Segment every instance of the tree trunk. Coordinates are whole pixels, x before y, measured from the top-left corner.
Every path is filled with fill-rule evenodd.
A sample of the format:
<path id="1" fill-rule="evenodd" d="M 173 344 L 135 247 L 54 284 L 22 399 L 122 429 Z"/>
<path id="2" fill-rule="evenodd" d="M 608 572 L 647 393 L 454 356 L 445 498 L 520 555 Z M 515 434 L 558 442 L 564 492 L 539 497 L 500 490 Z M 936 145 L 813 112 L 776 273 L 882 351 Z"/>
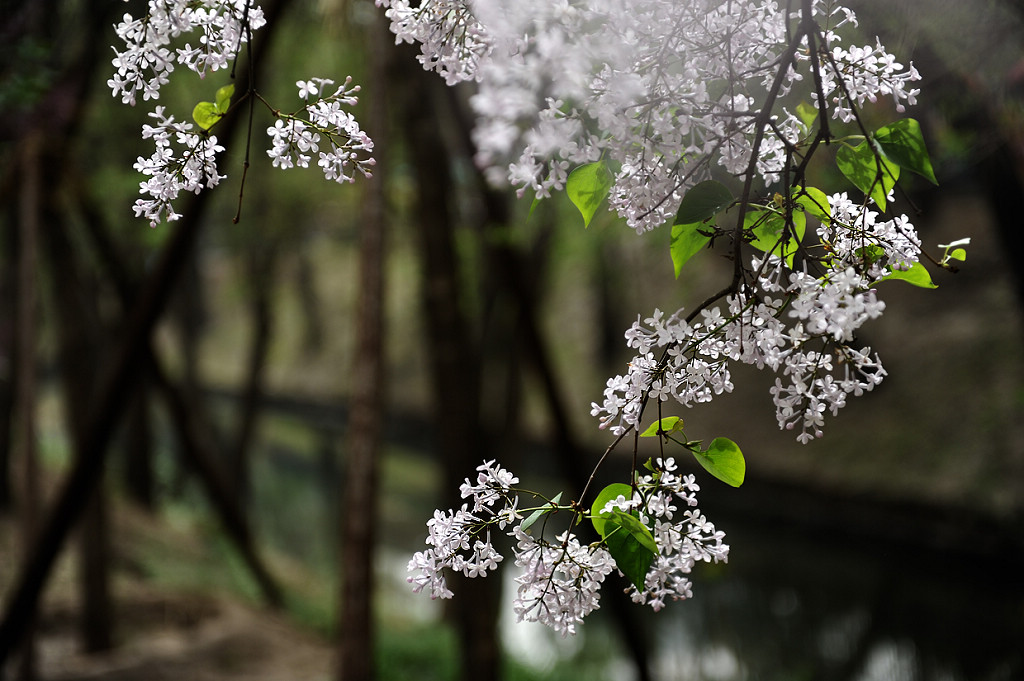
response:
<path id="1" fill-rule="evenodd" d="M 266 243 L 264 235 L 258 243 L 248 246 L 251 250 L 247 257 L 246 269 L 251 299 L 250 313 L 252 321 L 252 327 L 245 383 L 242 394 L 236 434 L 229 458 L 230 478 L 234 487 L 239 506 L 245 510 L 251 493 L 251 450 L 257 426 L 262 399 L 266 360 L 271 338 L 272 326 L 272 311 L 271 294 L 275 259 L 275 246 L 271 243 Z"/>
<path id="2" fill-rule="evenodd" d="M 62 224 L 62 219 L 53 210 L 44 210 L 52 282 L 53 306 L 57 313 L 61 374 L 64 390 L 65 419 L 77 456 L 81 451 L 86 425 L 82 405 L 92 403 L 102 332 L 91 283 L 86 281 L 74 256 L 74 249 Z M 110 542 L 107 530 L 106 507 L 102 481 L 99 481 L 84 509 L 79 532 L 79 568 L 81 604 L 80 635 L 84 651 L 97 652 L 111 648 L 113 644 L 113 609 L 109 582 Z"/>
<path id="3" fill-rule="evenodd" d="M 134 396 L 129 407 L 128 426 L 124 443 L 125 466 L 124 471 L 124 482 L 128 497 L 146 511 L 154 511 L 156 507 L 156 499 L 153 466 L 153 448 L 150 406 L 150 381 L 148 370 L 142 370 L 138 378 Z"/>
<path id="4" fill-rule="evenodd" d="M 182 219 L 175 223 L 175 231 L 144 284 L 118 344 L 97 381 L 96 400 L 90 405 L 87 431 L 80 452 L 59 491 L 53 508 L 48 515 L 29 557 L 19 568 L 0 625 L 0 669 L 4 665 L 13 648 L 22 641 L 58 554 L 67 536 L 95 489 L 105 462 L 109 441 L 121 416 L 140 366 L 144 366 L 151 332 L 162 313 L 195 244 L 202 224 L 198 218 L 209 197 L 208 191 L 192 197 L 184 207 Z M 266 24 L 253 48 L 255 64 L 259 67 L 287 0 L 264 3 Z M 240 119 L 236 110 L 224 118 L 218 132 L 229 140 Z M 243 72 L 239 82 L 247 82 L 248 74 Z"/>
<path id="5" fill-rule="evenodd" d="M 341 581 L 337 678 L 341 681 L 369 681 L 375 677 L 374 666 L 375 637 L 372 612 L 374 563 L 373 556 L 377 525 L 377 493 L 385 401 L 384 298 L 385 241 L 387 225 L 386 207 L 387 125 L 386 31 L 382 13 L 374 12 L 369 34 L 369 79 L 375 86 L 368 91 L 367 130 L 374 142 L 374 157 L 379 161 L 374 177 L 368 180 L 360 231 L 360 275 L 356 349 L 352 371 L 351 408 L 344 469 L 340 543 Z"/>
<path id="6" fill-rule="evenodd" d="M 83 232 L 120 299 L 123 313 L 127 314 L 132 307 L 141 273 L 129 271 L 128 263 L 142 260 L 142 253 L 135 253 L 128 258 L 112 239 L 101 208 L 87 190 L 81 173 L 68 170 L 62 179 L 62 185 L 71 198 L 69 212 L 76 209 L 84 226 Z M 150 373 L 144 369 L 139 374 L 134 393 L 130 402 L 127 431 L 124 443 L 124 484 L 128 496 L 143 508 L 152 511 L 155 507 L 155 499 L 150 404 Z"/>
<path id="7" fill-rule="evenodd" d="M 402 80 L 404 92 L 409 98 L 402 109 L 406 116 L 402 126 L 408 135 L 411 157 L 417 183 L 416 224 L 419 234 L 424 279 L 422 285 L 437 436 L 436 445 L 444 461 L 444 487 L 453 496 L 448 500 L 454 508 L 461 503 L 456 492 L 463 479 L 470 476 L 481 460 L 480 387 L 480 351 L 470 340 L 472 335 L 462 309 L 462 284 L 455 250 L 453 218 L 449 203 L 452 186 L 449 168 L 450 155 L 441 138 L 442 124 L 437 110 L 438 88 L 444 87 L 436 75 L 423 72 L 410 53 L 406 53 L 401 61 L 405 72 Z M 458 594 L 451 604 L 461 645 L 461 678 L 468 680 L 499 679 L 499 649 L 497 639 L 497 604 L 500 588 L 500 580 L 460 579 L 455 575 L 452 588 Z"/>
<path id="8" fill-rule="evenodd" d="M 23 547 L 27 557 L 37 539 L 41 499 L 36 447 L 36 353 L 38 245 L 39 211 L 41 188 L 40 150 L 41 138 L 33 136 L 23 142 L 20 161 L 21 184 L 19 197 L 18 302 L 16 310 L 17 354 L 18 359 L 16 384 L 18 388 L 17 405 L 17 441 L 20 447 L 20 488 L 19 509 Z M 32 681 L 36 678 L 35 617 L 26 618 L 22 635 L 19 681 Z M 5 664 L 0 656 L 0 673 Z"/>
<path id="9" fill-rule="evenodd" d="M 17 329 L 19 252 L 18 245 L 18 229 L 12 228 L 4 232 L 5 241 L 0 247 L 2 254 L 0 261 L 0 516 L 13 510 L 13 495 L 11 475 L 13 437 L 15 432 L 13 419 L 14 415 L 15 396 L 17 389 L 16 377 L 18 364 L 16 333 Z M 10 224 L 19 224 L 16 215 L 11 215 Z"/>
<path id="10" fill-rule="evenodd" d="M 151 346 L 145 349 L 145 366 L 140 368 L 139 375 L 163 397 L 181 443 L 182 471 L 190 467 L 198 477 L 214 510 L 219 516 L 228 537 L 234 544 L 249 568 L 267 603 L 274 608 L 283 604 L 281 590 L 261 560 L 247 522 L 224 472 L 222 461 L 212 435 L 212 430 L 199 403 L 194 400 L 187 387 L 173 385 Z M 110 240 L 101 214 L 90 207 L 84 196 L 79 196 L 88 229 L 103 269 L 116 291 L 125 314 L 131 310 L 138 285 L 124 266 L 124 260 Z"/>

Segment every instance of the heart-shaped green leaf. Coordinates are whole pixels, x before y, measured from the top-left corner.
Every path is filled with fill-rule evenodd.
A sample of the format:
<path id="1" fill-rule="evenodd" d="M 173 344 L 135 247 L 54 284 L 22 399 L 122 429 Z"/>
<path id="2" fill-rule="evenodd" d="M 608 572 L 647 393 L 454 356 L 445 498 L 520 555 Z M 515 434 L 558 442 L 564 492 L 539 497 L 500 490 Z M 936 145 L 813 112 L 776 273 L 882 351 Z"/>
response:
<path id="1" fill-rule="evenodd" d="M 677 416 L 670 416 L 661 419 L 651 424 L 644 432 L 640 434 L 640 437 L 653 437 L 658 435 L 663 432 L 669 434 L 682 431 L 683 425 L 683 420 Z"/>
<path id="2" fill-rule="evenodd" d="M 675 277 L 679 277 L 683 265 L 709 242 L 711 237 L 706 234 L 701 233 L 700 228 L 704 226 L 702 222 L 684 224 L 677 224 L 672 226 L 670 252 L 675 271 Z"/>
<path id="3" fill-rule="evenodd" d="M 900 120 L 879 129 L 874 133 L 874 138 L 885 154 L 890 160 L 902 167 L 920 175 L 934 184 L 938 184 L 919 124 L 915 119 L 910 118 Z"/>
<path id="4" fill-rule="evenodd" d="M 677 213 L 674 223 L 683 225 L 702 222 L 712 217 L 730 206 L 735 200 L 727 186 L 717 181 L 709 180 L 697 184 L 684 195 Z"/>
<path id="5" fill-rule="evenodd" d="M 745 461 L 741 451 L 737 444 L 728 438 L 720 437 L 714 439 L 706 451 L 693 451 L 694 455 L 698 462 L 711 474 L 722 481 L 734 487 L 742 486 L 745 476 Z"/>
<path id="6" fill-rule="evenodd" d="M 583 216 L 585 227 L 588 227 L 593 217 L 608 194 L 613 182 L 612 175 L 603 160 L 578 167 L 569 174 L 566 184 L 566 194 Z"/>
<path id="7" fill-rule="evenodd" d="M 204 130 L 209 130 L 221 118 L 223 114 L 217 110 L 216 105 L 211 102 L 201 101 L 193 109 L 192 116 L 197 125 Z"/>
<path id="8" fill-rule="evenodd" d="M 753 210 L 746 215 L 745 222 L 755 237 L 750 245 L 762 251 L 784 259 L 788 266 L 792 266 L 793 260 L 805 232 L 806 224 L 806 215 L 801 211 L 793 211 L 791 215 L 793 222 L 789 232 L 785 232 L 785 220 L 783 216 L 773 211 L 763 210 Z"/>
<path id="9" fill-rule="evenodd" d="M 215 105 L 218 112 L 223 114 L 227 112 L 230 106 L 230 103 L 236 87 L 232 84 L 229 84 L 218 89 L 215 98 Z"/>
<path id="10" fill-rule="evenodd" d="M 866 140 L 854 147 L 843 145 L 836 154 L 837 166 L 844 175 L 848 179 L 862 192 L 872 198 L 881 210 L 885 210 L 888 195 L 899 178 L 900 166 L 887 159 L 883 153 L 869 145 Z"/>
<path id="11" fill-rule="evenodd" d="M 803 207 L 805 211 L 818 218 L 819 220 L 826 221 L 830 219 L 830 204 L 828 198 L 824 192 L 814 187 L 803 187 L 797 194 L 795 199 L 796 203 Z"/>
<path id="12" fill-rule="evenodd" d="M 603 537 L 605 536 L 605 527 L 609 514 L 602 514 L 602 511 L 607 503 L 621 495 L 627 499 L 630 499 L 632 495 L 632 489 L 630 485 L 622 483 L 612 483 L 604 488 L 598 495 L 592 505 L 591 510 L 591 521 L 597 533 Z"/>

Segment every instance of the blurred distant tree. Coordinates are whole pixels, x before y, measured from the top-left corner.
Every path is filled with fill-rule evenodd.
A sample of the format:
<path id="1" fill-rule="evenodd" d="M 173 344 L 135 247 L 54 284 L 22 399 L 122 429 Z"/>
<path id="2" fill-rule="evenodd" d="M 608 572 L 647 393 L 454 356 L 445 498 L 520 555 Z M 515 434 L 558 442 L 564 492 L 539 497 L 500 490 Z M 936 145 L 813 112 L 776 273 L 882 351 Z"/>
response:
<path id="1" fill-rule="evenodd" d="M 454 188 L 451 172 L 451 156 L 439 131 L 444 129 L 439 84 L 421 72 L 408 56 L 395 64 L 402 82 L 401 129 L 406 132 L 416 187 L 414 223 L 421 253 L 423 309 L 432 393 L 433 420 L 437 429 L 435 446 L 441 457 L 447 489 L 456 489 L 479 454 L 483 433 L 481 421 L 481 385 L 482 357 L 467 311 L 466 285 L 456 248 L 456 216 L 451 204 Z M 480 581 L 466 581 L 464 598 L 451 605 L 460 641 L 461 679 L 499 679 L 499 654 L 496 627 L 497 588 Z"/>
<path id="2" fill-rule="evenodd" d="M 103 327 L 97 306 L 96 281 L 81 266 L 74 253 L 82 250 L 71 242 L 66 230 L 67 218 L 59 213 L 50 204 L 41 211 L 52 280 L 53 308 L 57 313 L 59 335 L 61 376 L 63 380 L 65 420 L 76 452 L 81 453 L 85 434 L 88 410 L 81 408 L 95 400 L 96 371 L 107 332 Z M 86 505 L 84 515 L 80 522 L 79 559 L 82 610 L 79 628 L 84 647 L 89 653 L 109 649 L 113 641 L 113 605 L 111 597 L 110 576 L 111 551 L 104 484 L 100 480 Z M 59 166 L 47 163 L 51 171 Z M 48 181 L 55 184 L 55 178 L 49 176 Z"/>
<path id="3" fill-rule="evenodd" d="M 267 357 L 272 338 L 273 324 L 273 313 L 272 296 L 274 289 L 280 245 L 275 238 L 264 231 L 260 239 L 249 242 L 243 255 L 243 269 L 249 300 L 249 314 L 251 321 L 250 343 L 247 354 L 239 409 L 233 441 L 230 446 L 228 465 L 231 479 L 241 506 L 245 506 L 251 496 L 251 464 L 252 448 L 264 391 Z"/>
<path id="4" fill-rule="evenodd" d="M 0 245 L 0 514 L 11 511 L 13 503 L 11 473 L 11 459 L 13 428 L 12 420 L 15 402 L 17 358 L 15 354 L 15 339 L 17 299 L 17 229 L 7 229 L 3 236 L 3 241 Z"/>
<path id="5" fill-rule="evenodd" d="M 386 396 L 385 287 L 386 243 L 390 225 L 387 189 L 390 174 L 382 170 L 367 180 L 359 221 L 359 253 L 358 300 L 355 320 L 356 339 L 350 378 L 350 417 L 343 450 L 340 555 L 341 586 L 338 613 L 338 681 L 369 681 L 375 678 L 376 622 L 373 616 L 375 551 L 379 534 L 378 497 L 380 461 L 383 451 Z M 368 77 L 377 85 L 365 100 L 377 158 L 385 158 L 390 150 L 390 135 L 387 105 L 394 83 L 388 77 L 391 50 L 386 29 L 381 17 L 375 15 L 367 27 L 363 41 L 368 63 Z"/>

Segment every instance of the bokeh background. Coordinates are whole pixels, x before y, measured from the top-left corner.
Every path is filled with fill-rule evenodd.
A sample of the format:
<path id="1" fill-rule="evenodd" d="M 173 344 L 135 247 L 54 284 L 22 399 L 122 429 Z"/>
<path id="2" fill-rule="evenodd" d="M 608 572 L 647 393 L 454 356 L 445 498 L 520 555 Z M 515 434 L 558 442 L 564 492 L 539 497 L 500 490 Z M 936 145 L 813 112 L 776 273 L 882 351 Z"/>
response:
<path id="1" fill-rule="evenodd" d="M 309 170 L 273 170 L 264 150 L 271 114 L 257 105 L 243 197 L 240 193 L 248 124 L 244 114 L 220 129 L 231 130 L 220 188 L 181 203 L 183 220 L 151 229 L 131 212 L 140 179 L 131 165 L 152 148 L 138 136 L 149 106 L 123 107 L 107 89 L 115 21 L 143 5 L 110 0 L 3 0 L 0 18 L 0 582 L 6 623 L 31 610 L 30 626 L 2 630 L 23 640 L 0 667 L 0 678 L 127 681 L 137 679 L 677 679 L 1008 680 L 1024 678 L 1024 217 L 1024 10 L 1013 0 L 852 0 L 865 44 L 875 37 L 924 74 L 920 103 L 910 112 L 924 127 L 940 187 L 906 177 L 896 210 L 911 215 L 927 247 L 969 236 L 968 258 L 957 274 L 934 272 L 937 290 L 887 284 L 885 316 L 863 331 L 891 374 L 875 393 L 853 400 L 820 440 L 804 447 L 776 426 L 765 375 L 737 370 L 735 393 L 683 414 L 690 438 L 731 437 L 747 455 L 747 482 L 737 491 L 703 475 L 702 509 L 730 539 L 730 562 L 694 570 L 694 598 L 656 615 L 627 605 L 610 583 L 601 608 L 571 640 L 513 621 L 509 570 L 481 584 L 461 584 L 450 604 L 411 594 L 404 579 L 407 556 L 420 548 L 431 509 L 453 505 L 457 484 L 482 459 L 497 458 L 530 483 L 552 492 L 578 490 L 609 441 L 589 415 L 590 404 L 629 358 L 621 333 L 640 314 L 695 305 L 732 271 L 720 252 L 705 253 L 674 278 L 666 232 L 638 237 L 611 215 L 600 215 L 587 229 L 564 196 L 537 205 L 484 184 L 472 162 L 466 89 L 451 89 L 420 69 L 410 46 L 395 47 L 368 0 L 279 0 L 265 5 L 271 22 L 254 43 L 257 88 L 275 107 L 296 107 L 295 80 L 350 75 L 364 87 L 356 115 L 378 142 L 376 181 L 338 187 Z M 180 118 L 230 79 L 219 71 L 203 81 L 179 72 L 160 99 Z M 368 572 L 362 587 L 372 609 L 356 617 L 343 604 L 341 582 Z M 52 570 L 34 569 L 44 537 L 57 537 Z M 47 534 L 70 495 L 70 536 Z M 864 110 L 875 126 L 896 119 L 890 103 Z M 45 577 L 27 611 L 18 599 L 33 574 Z M 844 186 L 824 162 L 815 172 L 826 190 Z M 99 481 L 74 498 L 76 474 Z"/>

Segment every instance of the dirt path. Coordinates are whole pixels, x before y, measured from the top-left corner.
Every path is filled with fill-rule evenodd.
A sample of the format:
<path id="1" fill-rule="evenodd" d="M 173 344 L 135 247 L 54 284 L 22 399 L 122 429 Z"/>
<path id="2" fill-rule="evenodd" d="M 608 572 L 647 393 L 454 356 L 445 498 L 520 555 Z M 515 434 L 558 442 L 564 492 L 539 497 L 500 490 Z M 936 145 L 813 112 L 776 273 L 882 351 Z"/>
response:
<path id="1" fill-rule="evenodd" d="M 71 613 L 49 613 L 41 624 L 40 675 L 44 681 L 317 681 L 332 678 L 332 651 L 324 642 L 298 629 L 276 614 L 228 601 L 211 601 L 205 598 L 162 595 L 132 599 L 118 604 L 120 644 L 114 651 L 100 655 L 84 655 L 77 652 Z"/>

